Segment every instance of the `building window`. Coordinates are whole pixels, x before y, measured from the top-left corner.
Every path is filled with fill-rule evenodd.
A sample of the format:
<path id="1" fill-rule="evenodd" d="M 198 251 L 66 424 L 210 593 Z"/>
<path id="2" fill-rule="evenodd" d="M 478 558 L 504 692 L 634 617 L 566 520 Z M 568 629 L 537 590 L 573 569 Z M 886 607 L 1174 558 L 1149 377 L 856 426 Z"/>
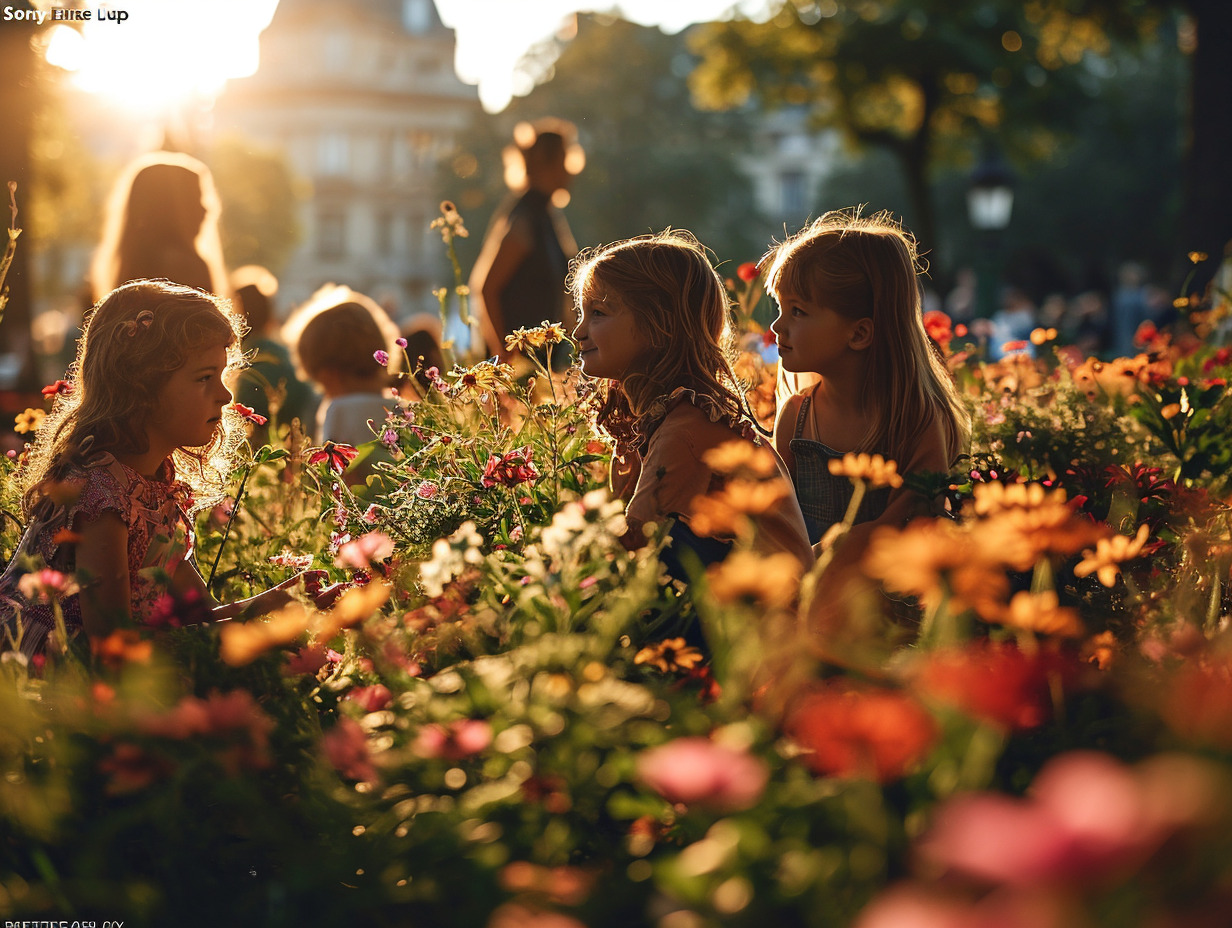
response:
<path id="1" fill-rule="evenodd" d="M 381 211 L 376 215 L 375 245 L 377 253 L 384 256 L 393 253 L 393 217 L 390 213 Z"/>
<path id="2" fill-rule="evenodd" d="M 784 171 L 779 176 L 779 190 L 780 210 L 783 215 L 796 216 L 804 214 L 808 212 L 805 174 L 800 171 Z"/>
<path id="3" fill-rule="evenodd" d="M 346 255 L 346 241 L 345 214 L 339 209 L 326 209 L 319 213 L 317 219 L 317 256 L 323 259 L 336 259 Z"/>
<path id="4" fill-rule="evenodd" d="M 319 137 L 317 153 L 317 173 L 322 176 L 343 176 L 347 173 L 349 158 L 349 141 L 346 135 L 340 132 L 329 132 Z"/>

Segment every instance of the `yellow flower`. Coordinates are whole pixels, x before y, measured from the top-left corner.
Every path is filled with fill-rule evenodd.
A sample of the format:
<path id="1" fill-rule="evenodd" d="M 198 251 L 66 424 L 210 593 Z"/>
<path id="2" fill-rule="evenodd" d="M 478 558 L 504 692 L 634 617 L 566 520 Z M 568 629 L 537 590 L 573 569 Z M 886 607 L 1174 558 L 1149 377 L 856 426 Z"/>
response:
<path id="1" fill-rule="evenodd" d="M 37 431 L 41 426 L 46 416 L 46 412 L 39 408 L 28 408 L 16 416 L 14 430 L 20 434 L 25 434 Z"/>
<path id="2" fill-rule="evenodd" d="M 893 461 L 887 461 L 880 455 L 847 453 L 840 459 L 831 459 L 828 466 L 831 474 L 865 481 L 873 488 L 886 486 L 897 488 L 902 486 L 903 478 L 897 472 L 897 464 Z"/>
<path id="3" fill-rule="evenodd" d="M 1033 508 L 1040 507 L 1047 501 L 1051 504 L 1065 504 L 1066 492 L 1059 488 L 1050 492 L 1040 483 L 1020 483 L 1004 484 L 997 482 L 976 484 L 973 489 L 975 511 L 977 515 L 984 516 L 993 515 L 1012 508 Z"/>
<path id="4" fill-rule="evenodd" d="M 1038 593 L 1020 592 L 1015 594 L 1000 621 L 1009 626 L 1049 635 L 1065 637 L 1079 637 L 1083 635 L 1084 628 L 1076 610 L 1060 606 L 1056 591 L 1042 591 Z"/>
<path id="5" fill-rule="evenodd" d="M 1099 539 L 1095 551 L 1088 549 L 1083 552 L 1084 558 L 1074 569 L 1076 577 L 1086 577 L 1095 572 L 1100 583 L 1106 587 L 1113 587 L 1120 572 L 1119 564 L 1138 557 L 1149 535 L 1149 525 L 1143 524 L 1139 528 L 1135 536 L 1116 535 L 1111 538 Z"/>
<path id="6" fill-rule="evenodd" d="M 1040 346 L 1057 338 L 1058 333 L 1055 328 L 1044 328 L 1040 327 L 1033 330 L 1030 334 L 1029 339 L 1035 346 Z"/>
<path id="7" fill-rule="evenodd" d="M 719 564 L 708 569 L 711 594 L 720 602 L 750 601 L 770 607 L 789 605 L 796 596 L 802 566 L 795 556 L 787 553 L 777 553 L 765 556 L 746 551 L 736 551 Z"/>
<path id="8" fill-rule="evenodd" d="M 697 648 L 687 645 L 684 638 L 676 637 L 651 644 L 638 651 L 634 658 L 634 664 L 648 664 L 655 667 L 664 673 L 686 671 L 698 666 L 705 658 Z"/>
<path id="9" fill-rule="evenodd" d="M 693 501 L 689 523 L 691 529 L 699 535 L 707 537 L 718 537 L 738 534 L 740 529 L 745 526 L 745 516 L 765 513 L 784 499 L 790 491 L 783 480 L 760 481 L 737 478 L 730 480 L 721 491 L 697 497 Z"/>
<path id="10" fill-rule="evenodd" d="M 926 607 L 936 607 L 949 595 L 951 612 L 958 613 L 974 607 L 984 614 L 995 614 L 1008 592 L 1008 582 L 1000 562 L 988 547 L 980 544 L 961 526 L 945 520 L 917 520 L 901 530 L 890 527 L 877 528 L 873 533 L 861 566 L 868 576 L 881 581 L 888 589 L 917 596 Z"/>
<path id="11" fill-rule="evenodd" d="M 455 381 L 455 387 L 461 392 L 465 393 L 469 392 L 479 394 L 494 392 L 503 379 L 507 381 L 512 374 L 512 368 L 506 364 L 500 364 L 484 361 L 470 368 L 461 370 Z"/>
<path id="12" fill-rule="evenodd" d="M 767 448 L 742 440 L 732 440 L 723 443 L 705 452 L 702 457 L 703 462 L 715 472 L 726 475 L 734 474 L 744 468 L 761 477 L 770 477 L 777 473 L 777 467 L 772 452 Z"/>

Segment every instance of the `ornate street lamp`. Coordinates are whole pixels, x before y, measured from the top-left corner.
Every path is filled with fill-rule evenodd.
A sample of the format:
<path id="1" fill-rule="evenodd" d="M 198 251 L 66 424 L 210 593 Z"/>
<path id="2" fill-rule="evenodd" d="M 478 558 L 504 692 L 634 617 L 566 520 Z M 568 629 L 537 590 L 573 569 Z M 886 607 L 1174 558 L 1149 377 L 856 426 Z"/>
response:
<path id="1" fill-rule="evenodd" d="M 1000 278 L 1001 237 L 1011 218 L 1014 195 L 1013 186 L 1014 174 L 993 145 L 985 146 L 984 156 L 972 172 L 967 192 L 968 219 L 980 236 L 979 258 L 977 269 L 977 289 L 976 316 L 989 317 L 997 310 Z"/>

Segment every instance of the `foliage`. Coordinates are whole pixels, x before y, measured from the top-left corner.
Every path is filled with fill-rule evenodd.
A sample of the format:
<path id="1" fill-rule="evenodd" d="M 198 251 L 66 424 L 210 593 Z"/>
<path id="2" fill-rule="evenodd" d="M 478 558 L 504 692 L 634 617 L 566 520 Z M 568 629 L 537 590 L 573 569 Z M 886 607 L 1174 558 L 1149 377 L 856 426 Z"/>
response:
<path id="1" fill-rule="evenodd" d="M 737 541 L 727 560 L 673 581 L 661 564 L 666 526 L 639 552 L 622 545 L 623 506 L 605 491 L 608 449 L 589 424 L 580 375 L 486 363 L 425 373 L 427 391 L 375 423 L 370 456 L 339 446 L 308 448 L 296 427 L 281 425 L 234 478 L 246 488 L 234 511 L 201 515 L 198 558 L 219 563 L 215 591 L 236 598 L 311 565 L 347 587 L 327 611 L 299 601 L 264 619 L 195 628 L 189 603 L 169 602 L 160 628 L 117 630 L 82 661 L 55 651 L 33 665 L 6 654 L 2 676 L 0 909 L 6 918 L 62 919 L 97 910 L 134 924 L 478 924 L 901 925 L 938 912 L 950 923 L 1026 923 L 1148 925 L 1226 912 L 1229 856 L 1227 787 L 1232 768 L 1227 581 L 1232 558 L 1224 387 L 1232 358 L 1214 339 L 1228 306 L 1190 306 L 1194 336 L 1142 331 L 1142 355 L 1105 364 L 1058 349 L 987 364 L 939 317 L 928 321 L 978 417 L 972 458 L 936 481 L 954 515 L 875 533 L 853 588 L 824 570 L 849 528 L 797 588 L 798 568 L 752 554 L 741 524 L 766 470 L 758 454 L 728 454 L 717 466 L 750 492 L 726 496 Z M 851 458 L 845 472 L 862 489 L 898 479 L 886 462 Z M 558 327 L 515 332 L 514 343 L 547 348 L 564 337 Z M 755 395 L 774 379 L 774 367 L 748 362 Z M 755 270 L 739 276 L 747 321 Z"/>

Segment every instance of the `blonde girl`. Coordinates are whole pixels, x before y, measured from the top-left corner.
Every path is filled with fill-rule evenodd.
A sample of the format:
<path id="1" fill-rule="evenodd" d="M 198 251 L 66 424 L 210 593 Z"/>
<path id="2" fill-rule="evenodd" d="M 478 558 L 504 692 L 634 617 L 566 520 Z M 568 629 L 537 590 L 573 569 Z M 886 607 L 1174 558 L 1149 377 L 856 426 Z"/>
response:
<path id="1" fill-rule="evenodd" d="M 56 626 L 50 604 L 17 591 L 30 589 L 20 579 L 26 555 L 39 555 L 47 566 L 64 575 L 75 575 L 81 590 L 62 600 L 63 621 L 70 638 L 82 631 L 96 639 L 130 619 L 143 624 L 165 605 L 164 593 L 194 594 L 211 604 L 206 586 L 192 562 L 193 541 L 190 514 L 218 503 L 243 435 L 243 422 L 225 382 L 240 363 L 241 324 L 227 302 L 202 291 L 164 281 L 141 280 L 116 288 L 96 305 L 85 321 L 78 357 L 19 474 L 27 529 L 0 583 L 0 612 L 8 638 L 30 656 L 42 652 Z M 298 576 L 249 599 L 211 609 L 214 620 L 268 611 L 286 603 Z"/>
<path id="2" fill-rule="evenodd" d="M 689 524 L 695 499 L 721 489 L 722 479 L 702 460 L 708 451 L 733 440 L 757 445 L 763 442 L 742 399 L 743 391 L 732 370 L 733 335 L 727 292 L 701 245 L 690 233 L 674 231 L 617 242 L 582 256 L 570 284 L 580 319 L 574 331 L 582 372 L 600 381 L 595 423 L 617 442 L 612 467 L 612 488 L 627 501 L 627 546 L 634 549 L 644 543 L 643 525 L 676 517 L 674 538 L 693 548 L 704 563 L 722 557 L 726 540 L 693 536 Z M 788 483 L 783 499 L 755 519 L 755 547 L 764 552 L 787 551 L 807 566 L 813 563 L 802 517 Z"/>
<path id="3" fill-rule="evenodd" d="M 765 255 L 768 289 L 779 305 L 779 315 L 772 325 L 785 375 L 800 375 L 816 382 L 781 404 L 775 421 L 774 444 L 790 470 L 813 544 L 818 542 L 830 526 L 842 519 L 853 493 L 849 479 L 829 473 L 829 461 L 850 451 L 878 454 L 897 463 L 900 473 L 947 471 L 967 445 L 969 420 L 946 367 L 927 336 L 922 322 L 917 253 L 913 238 L 885 212 L 863 218 L 854 210 L 830 212 Z M 922 510 L 918 497 L 905 487 L 892 491 L 886 488 L 867 493 L 857 517 L 858 524 L 843 547 L 856 553 L 875 524 L 903 524 Z"/>

